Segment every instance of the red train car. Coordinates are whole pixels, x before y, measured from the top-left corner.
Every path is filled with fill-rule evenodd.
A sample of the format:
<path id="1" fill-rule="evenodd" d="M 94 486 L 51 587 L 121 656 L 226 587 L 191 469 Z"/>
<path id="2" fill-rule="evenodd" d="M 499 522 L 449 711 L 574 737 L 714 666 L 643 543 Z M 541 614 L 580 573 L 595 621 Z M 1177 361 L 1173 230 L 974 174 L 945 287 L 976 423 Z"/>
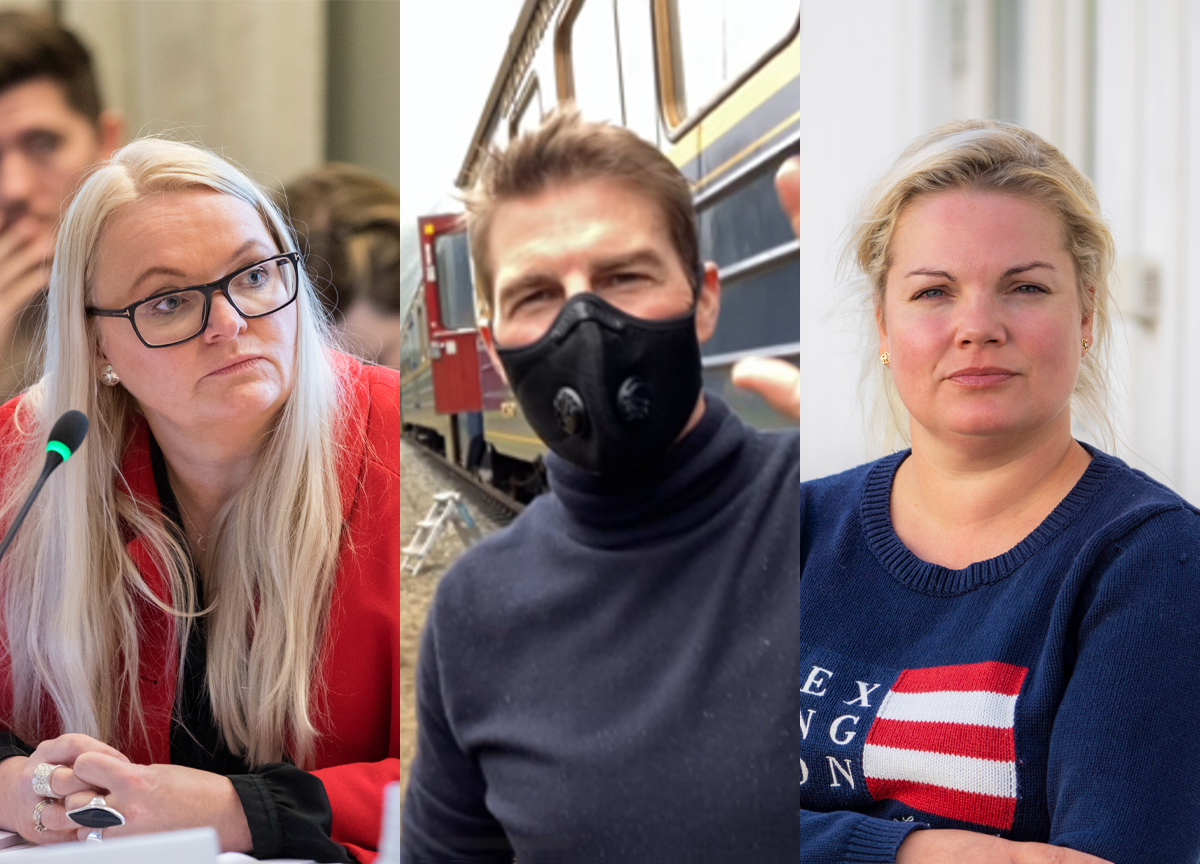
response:
<path id="1" fill-rule="evenodd" d="M 443 214 L 419 219 L 420 282 L 406 317 L 401 364 L 402 386 L 402 412 L 406 431 L 422 443 L 520 501 L 527 501 L 544 488 L 540 457 L 546 448 L 519 415 L 515 401 L 485 347 L 486 324 L 477 320 L 467 238 L 461 214 Z"/>

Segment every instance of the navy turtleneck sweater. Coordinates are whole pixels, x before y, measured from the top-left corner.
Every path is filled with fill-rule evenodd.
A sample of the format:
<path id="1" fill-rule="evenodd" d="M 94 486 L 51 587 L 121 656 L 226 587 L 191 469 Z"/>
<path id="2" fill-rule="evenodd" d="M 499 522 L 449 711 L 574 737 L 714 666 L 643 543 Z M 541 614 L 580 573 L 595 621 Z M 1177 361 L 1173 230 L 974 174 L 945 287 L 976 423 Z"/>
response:
<path id="1" fill-rule="evenodd" d="M 547 460 L 553 493 L 537 499 L 509 528 L 470 549 L 442 580 L 426 626 L 418 675 L 419 740 L 404 810 L 403 855 L 407 862 L 479 861 L 564 862 L 768 862 L 792 860 L 801 840 L 796 676 L 799 632 L 794 624 L 800 573 L 798 434 L 762 434 L 744 426 L 722 403 L 707 394 L 707 409 L 698 426 L 668 453 L 659 469 L 640 489 L 616 491 L 552 455 Z"/>
<path id="2" fill-rule="evenodd" d="M 418 677 L 419 742 L 405 805 L 402 858 L 407 862 L 661 862 L 892 862 L 903 838 L 916 827 L 960 828 L 1084 849 L 1117 861 L 1196 860 L 1200 827 L 1195 721 L 1200 710 L 1200 606 L 1200 514 L 1168 490 L 1099 452 L 1074 490 L 1038 529 L 1005 555 L 955 572 L 919 561 L 892 531 L 887 498 L 902 453 L 819 482 L 799 483 L 797 435 L 767 435 L 748 429 L 710 395 L 706 415 L 640 489 L 617 492 L 559 460 L 548 459 L 554 493 L 537 501 L 510 528 L 470 550 L 443 580 L 426 628 Z"/>

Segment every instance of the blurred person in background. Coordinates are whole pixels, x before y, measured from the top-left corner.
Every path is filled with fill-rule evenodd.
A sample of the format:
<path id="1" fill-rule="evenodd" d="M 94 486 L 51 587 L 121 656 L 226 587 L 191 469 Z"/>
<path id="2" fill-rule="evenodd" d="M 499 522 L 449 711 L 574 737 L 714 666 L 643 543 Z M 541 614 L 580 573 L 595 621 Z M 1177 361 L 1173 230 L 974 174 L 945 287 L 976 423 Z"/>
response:
<path id="1" fill-rule="evenodd" d="M 36 478 L 48 427 L 67 407 L 84 409 L 92 431 L 69 465 L 51 478 L 0 566 L 0 605 L 4 650 L 0 665 L 0 826 L 39 843 L 77 838 L 66 810 L 86 805 L 97 792 L 127 819 L 110 837 L 200 826 L 216 827 L 222 848 L 264 857 L 347 862 L 373 859 L 380 825 L 383 787 L 399 775 L 399 374 L 330 351 L 325 317 L 303 269 L 292 231 L 268 194 L 221 158 L 189 145 L 148 138 L 128 144 L 86 181 L 62 222 L 52 273 L 44 376 L 0 410 L 0 525 L 9 523 Z"/>
<path id="2" fill-rule="evenodd" d="M 97 81 L 87 49 L 49 14 L 19 10 L 0 11 L 0 400 L 5 400 L 35 380 L 39 372 L 29 359 L 45 329 L 44 289 L 48 286 L 56 227 L 70 198 L 89 168 L 110 156 L 123 135 L 123 120 L 113 112 L 102 111 Z"/>
<path id="3" fill-rule="evenodd" d="M 399 366 L 401 325 L 399 288 L 400 280 L 400 217 L 399 190 L 354 165 L 330 164 L 299 177 L 282 190 L 287 210 L 300 243 L 315 286 L 332 321 L 335 334 L 344 348 L 364 360 L 395 368 Z"/>

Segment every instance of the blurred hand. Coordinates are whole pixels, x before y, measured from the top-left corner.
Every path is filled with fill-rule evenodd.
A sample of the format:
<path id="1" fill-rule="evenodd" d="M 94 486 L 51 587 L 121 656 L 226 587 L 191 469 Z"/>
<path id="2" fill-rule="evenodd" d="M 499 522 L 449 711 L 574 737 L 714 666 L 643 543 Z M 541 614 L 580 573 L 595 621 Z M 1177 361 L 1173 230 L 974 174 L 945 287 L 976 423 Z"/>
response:
<path id="1" fill-rule="evenodd" d="M 170 764 L 136 765 L 107 753 L 94 752 L 81 755 L 74 761 L 73 774 L 78 781 L 103 790 L 106 804 L 123 814 L 126 824 L 104 830 L 104 838 L 208 826 L 216 828 L 223 851 L 249 852 L 253 845 L 242 805 L 230 780 L 219 774 Z M 70 795 L 66 800 L 66 810 L 86 806 L 93 796 L 87 792 Z M 89 829 L 81 828 L 77 833 L 80 840 L 86 838 Z"/>
<path id="2" fill-rule="evenodd" d="M 106 744 L 82 734 L 69 734 L 42 742 L 30 757 L 12 757 L 0 763 L 0 818 L 5 829 L 17 832 L 25 839 L 38 844 L 65 842 L 77 839 L 77 826 L 65 817 L 66 809 L 61 800 L 47 803 L 42 810 L 42 823 L 47 830 L 37 833 L 33 816 L 35 807 L 42 799 L 33 792 L 32 780 L 34 771 L 40 763 L 60 764 L 49 778 L 50 789 L 60 797 L 82 792 L 89 798 L 100 789 L 79 779 L 70 768 L 83 753 L 101 754 L 114 761 L 129 761 L 124 755 Z"/>
<path id="3" fill-rule="evenodd" d="M 735 385 L 756 393 L 781 414 L 796 419 L 800 418 L 800 389 L 801 379 L 800 370 L 795 366 L 779 359 L 750 357 L 737 362 L 732 369 L 732 380 Z"/>
<path id="4" fill-rule="evenodd" d="M 782 164 L 775 177 L 775 183 L 777 192 L 781 205 L 791 221 L 793 230 L 798 239 L 800 235 L 800 156 L 792 156 Z"/>
<path id="5" fill-rule="evenodd" d="M 15 315 L 23 309 L 30 299 L 49 283 L 55 238 L 52 232 L 46 232 L 32 218 L 22 218 L 0 229 L 0 334 L 6 331 Z"/>
<path id="6" fill-rule="evenodd" d="M 912 831 L 900 845 L 895 860 L 896 864 L 957 864 L 962 861 L 977 864 L 1111 864 L 1103 859 L 1081 852 L 1047 844 L 1031 842 L 1015 842 L 970 831 L 941 829 Z"/>

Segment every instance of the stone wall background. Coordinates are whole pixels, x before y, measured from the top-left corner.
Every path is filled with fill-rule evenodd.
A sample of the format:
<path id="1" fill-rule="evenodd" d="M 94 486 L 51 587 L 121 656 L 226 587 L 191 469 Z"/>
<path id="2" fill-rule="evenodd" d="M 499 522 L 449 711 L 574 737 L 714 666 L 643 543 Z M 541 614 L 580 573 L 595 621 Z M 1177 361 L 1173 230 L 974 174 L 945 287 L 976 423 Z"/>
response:
<path id="1" fill-rule="evenodd" d="M 278 186 L 327 160 L 346 161 L 361 165 L 396 186 L 399 181 L 399 0 L 64 0 L 0 0 L 0 7 L 43 8 L 53 12 L 83 39 L 93 53 L 106 106 L 120 111 L 127 118 L 127 138 L 164 133 L 214 149 L 244 167 L 263 185 Z"/>

